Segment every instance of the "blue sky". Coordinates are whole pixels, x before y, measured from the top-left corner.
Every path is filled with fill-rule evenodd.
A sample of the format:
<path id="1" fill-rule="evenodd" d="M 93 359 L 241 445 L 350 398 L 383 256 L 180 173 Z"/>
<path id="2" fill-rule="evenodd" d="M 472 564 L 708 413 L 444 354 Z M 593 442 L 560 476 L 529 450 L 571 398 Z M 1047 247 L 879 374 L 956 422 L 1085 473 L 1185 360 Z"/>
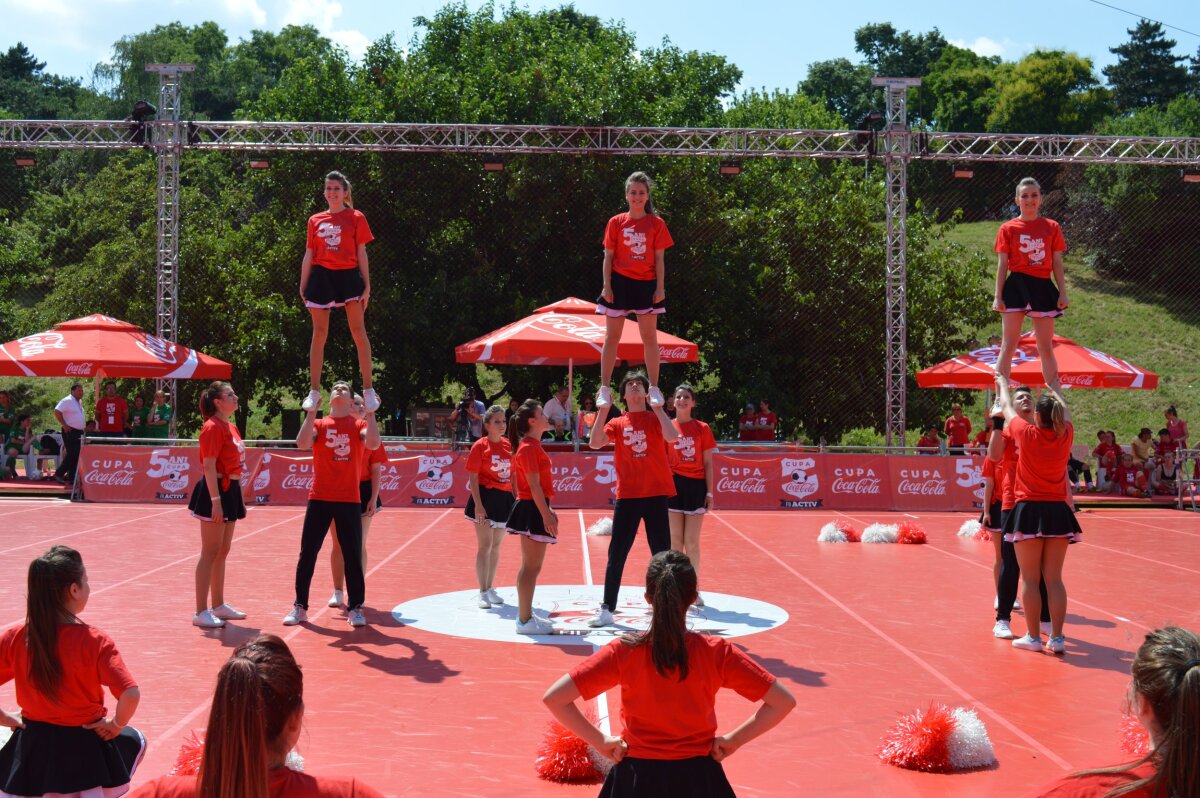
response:
<path id="1" fill-rule="evenodd" d="M 853 49 L 854 29 L 870 22 L 891 22 L 897 29 L 923 33 L 936 26 L 948 40 L 981 53 L 1013 60 L 1036 48 L 1069 50 L 1091 58 L 1097 70 L 1115 60 L 1107 49 L 1124 42 L 1138 18 L 1090 0 L 1053 0 L 1047 3 L 979 6 L 972 2 L 931 0 L 918 4 L 858 0 L 847 5 L 826 2 L 742 0 L 578 0 L 573 4 L 582 11 L 606 19 L 622 20 L 644 46 L 656 45 L 666 36 L 683 49 L 709 51 L 724 55 L 743 70 L 742 88 L 792 89 L 805 77 L 809 63 L 839 57 L 859 60 Z M 175 20 L 191 25 L 212 18 L 236 41 L 255 29 L 277 30 L 287 24 L 311 24 L 358 56 L 368 43 L 391 31 L 402 44 L 412 37 L 414 16 L 431 16 L 445 3 L 432 0 L 209 0 L 202 2 L 171 0 L 0 0 L 0 16 L 5 22 L 0 47 L 23 41 L 52 73 L 88 79 L 95 64 L 108 58 L 114 40 Z M 1195 55 L 1200 47 L 1200 2 L 1189 0 L 1104 0 L 1109 4 L 1192 32 L 1166 29 L 1179 54 Z M 536 9 L 562 4 L 535 1 L 517 4 Z M 483 4 L 477 0 L 467 0 L 472 9 Z"/>

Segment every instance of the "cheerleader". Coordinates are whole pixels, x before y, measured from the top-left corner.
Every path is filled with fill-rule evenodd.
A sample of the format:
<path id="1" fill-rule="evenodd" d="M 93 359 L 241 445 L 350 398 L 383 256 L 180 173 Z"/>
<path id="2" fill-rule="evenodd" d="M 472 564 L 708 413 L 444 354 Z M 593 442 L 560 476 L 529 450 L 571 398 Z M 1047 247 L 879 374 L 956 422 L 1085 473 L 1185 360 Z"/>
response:
<path id="1" fill-rule="evenodd" d="M 1015 477 L 1015 505 L 1004 522 L 1005 539 L 1013 543 L 1023 579 L 1022 600 L 1028 632 L 1011 643 L 1016 648 L 1039 651 L 1043 648 L 1036 619 L 1041 613 L 1042 599 L 1038 589 L 1039 580 L 1045 581 L 1052 630 L 1044 649 L 1055 654 L 1066 653 L 1063 626 L 1067 608 L 1067 594 L 1062 575 L 1068 545 L 1081 540 L 1081 530 L 1068 500 L 1066 466 L 1073 440 L 1069 409 L 1059 393 L 1050 387 L 1035 405 L 1036 425 L 1025 420 L 1013 408 L 1006 379 L 997 375 L 996 382 L 1006 427 L 1020 450 Z"/>
<path id="2" fill-rule="evenodd" d="M 653 555 L 646 574 L 646 598 L 652 607 L 652 620 L 646 633 L 622 635 L 556 681 L 542 699 L 557 720 L 607 758 L 615 760 L 599 795 L 603 798 L 659 798 L 663 796 L 687 796 L 691 798 L 726 798 L 735 795 L 721 764 L 724 759 L 781 722 L 797 703 L 787 688 L 739 647 L 724 638 L 687 631 L 687 610 L 697 596 L 697 574 L 686 556 L 674 550 Z M 578 698 L 590 699 L 620 684 L 622 738 L 606 735 L 586 718 L 575 702 Z M 733 690 L 749 701 L 762 702 L 754 714 L 729 733 L 717 734 L 716 694 L 721 687 Z"/>
<path id="3" fill-rule="evenodd" d="M 367 569 L 367 537 L 375 515 L 382 507 L 380 493 L 382 470 L 389 460 L 383 443 L 375 449 L 368 450 L 364 459 L 359 484 L 361 524 L 362 530 L 361 563 L 364 575 Z M 335 530 L 332 540 L 332 547 L 330 560 L 334 589 L 327 606 L 336 607 L 344 607 L 344 580 L 345 564 Z M 366 412 L 363 397 L 355 393 L 350 414 L 358 420 L 365 420 Z"/>
<path id="4" fill-rule="evenodd" d="M 1058 222 L 1037 215 L 1042 199 L 1039 183 L 1029 176 L 1018 182 L 1015 199 L 1020 212 L 1019 217 L 1004 223 L 998 230 L 994 251 L 999 254 L 993 308 L 1002 314 L 1002 341 L 996 366 L 996 373 L 1008 381 L 1011 372 L 1012 360 L 1025 316 L 1031 317 L 1044 380 L 1048 386 L 1057 386 L 1058 368 L 1052 345 L 1056 319 L 1069 305 L 1064 277 L 1063 256 L 1067 246 Z"/>
<path id="5" fill-rule="evenodd" d="M 469 482 L 469 497 L 464 516 L 474 524 L 477 541 L 475 571 L 479 589 L 477 605 L 482 609 L 503 605 L 504 601 L 495 590 L 493 585 L 497 568 L 501 541 L 506 535 L 507 521 L 514 502 L 511 477 L 512 443 L 505 435 L 506 423 L 504 408 L 494 405 L 485 412 L 483 419 L 484 436 L 475 441 L 471 448 L 466 463 Z"/>
<path id="6" fill-rule="evenodd" d="M 656 213 L 651 196 L 652 182 L 648 175 L 639 171 L 630 175 L 624 184 L 629 211 L 610 218 L 604 237 L 603 285 L 596 312 L 606 316 L 606 332 L 601 355 L 601 378 L 596 400 L 597 409 L 612 405 L 611 378 L 618 356 L 618 348 L 625 319 L 630 314 L 636 315 L 650 384 L 649 395 L 651 407 L 663 406 L 664 398 L 657 384 L 659 373 L 659 350 L 657 340 L 657 316 L 665 313 L 665 250 L 674 243 L 664 221 Z"/>
<path id="7" fill-rule="evenodd" d="M 613 441 L 616 478 L 616 495 L 606 569 L 602 604 L 587 624 L 593 628 L 613 624 L 624 566 L 640 524 L 644 521 L 647 541 L 652 555 L 669 548 L 671 538 L 668 503 L 675 490 L 667 454 L 667 443 L 677 440 L 678 432 L 660 404 L 647 411 L 647 376 L 639 370 L 627 373 L 619 388 L 628 412 L 620 418 L 608 420 L 609 404 L 602 407 L 589 441 L 589 448 L 600 449 Z"/>
<path id="8" fill-rule="evenodd" d="M 210 384 L 200 395 L 200 409 L 204 422 L 199 438 L 199 447 L 204 476 L 194 489 L 189 504 L 190 513 L 200 521 L 202 549 L 195 570 L 195 611 L 193 625 L 203 628 L 221 628 L 227 620 L 242 620 L 247 615 L 231 606 L 224 599 L 225 567 L 237 522 L 247 516 L 239 479 L 245 470 L 245 447 L 238 430 L 231 418 L 238 408 L 238 397 L 229 383 L 218 381 Z"/>
<path id="9" fill-rule="evenodd" d="M 539 440 L 550 426 L 539 401 L 527 398 L 509 422 L 508 435 L 513 453 L 511 465 L 517 496 L 506 522 L 507 533 L 521 536 L 522 562 L 517 576 L 518 614 L 516 628 L 517 634 L 534 635 L 551 633 L 552 625 L 533 613 L 533 596 L 547 546 L 557 542 L 558 518 L 549 505 L 554 493 L 550 460 Z"/>
<path id="10" fill-rule="evenodd" d="M 313 330 L 310 348 L 310 392 L 301 405 L 306 412 L 318 408 L 321 402 L 320 384 L 331 308 L 344 307 L 357 354 L 364 387 L 363 395 L 367 411 L 372 413 L 380 407 L 380 400 L 372 386 L 372 352 L 365 325 L 365 313 L 370 297 L 369 265 L 366 247 L 374 239 L 364 214 L 352 207 L 350 182 L 341 172 L 333 171 L 326 175 L 324 189 L 328 210 L 315 214 L 308 219 L 306 250 L 301 266 L 300 295 L 312 317 Z"/>
<path id="11" fill-rule="evenodd" d="M 676 492 L 668 501 L 671 548 L 687 555 L 698 575 L 700 568 L 700 536 L 704 513 L 712 509 L 713 466 L 712 457 L 717 443 L 707 423 L 692 418 L 695 401 L 694 390 L 690 385 L 682 384 L 673 393 L 676 415 L 672 423 L 678 436 L 668 452 Z M 705 606 L 702 597 L 697 593 L 695 604 L 699 607 Z"/>
<path id="12" fill-rule="evenodd" d="M 31 563 L 28 572 L 26 621 L 0 634 L 0 684 L 14 681 L 19 714 L 0 710 L 0 724 L 14 730 L 0 753 L 0 796 L 124 795 L 144 752 L 145 740 L 137 729 L 127 726 L 140 701 L 140 692 L 110 636 L 78 619 L 89 599 L 91 587 L 79 552 L 59 544 Z M 103 693 L 106 686 L 117 701 L 112 716 L 107 715 Z"/>

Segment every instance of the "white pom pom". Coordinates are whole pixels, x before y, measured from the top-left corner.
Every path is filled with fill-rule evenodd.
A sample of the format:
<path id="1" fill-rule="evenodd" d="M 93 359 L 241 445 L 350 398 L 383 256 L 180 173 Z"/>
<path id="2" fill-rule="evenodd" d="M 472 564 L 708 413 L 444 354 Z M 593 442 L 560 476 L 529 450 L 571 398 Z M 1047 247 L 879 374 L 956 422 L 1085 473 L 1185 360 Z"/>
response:
<path id="1" fill-rule="evenodd" d="M 844 543 L 849 541 L 844 532 L 836 526 L 832 521 L 821 527 L 817 542 L 830 543 Z"/>
<path id="2" fill-rule="evenodd" d="M 896 543 L 898 538 L 898 525 L 876 523 L 868 526 L 863 530 L 862 537 L 862 543 Z"/>
<path id="3" fill-rule="evenodd" d="M 294 750 L 290 750 L 286 756 L 285 761 L 285 767 L 295 772 L 304 772 L 305 765 L 305 761 L 301 754 Z"/>
<path id="4" fill-rule="evenodd" d="M 973 710 L 957 707 L 952 710 L 955 721 L 955 727 L 951 732 L 947 743 L 951 763 L 955 769 L 969 769 L 990 766 L 996 762 L 995 754 L 984 724 Z"/>
<path id="5" fill-rule="evenodd" d="M 958 531 L 958 536 L 963 537 L 975 538 L 978 537 L 981 526 L 980 522 L 976 519 L 972 519 L 964 522 Z"/>
<path id="6" fill-rule="evenodd" d="M 611 517 L 606 517 L 597 521 L 587 528 L 587 534 L 594 536 L 611 536 L 612 530 L 612 521 Z"/>

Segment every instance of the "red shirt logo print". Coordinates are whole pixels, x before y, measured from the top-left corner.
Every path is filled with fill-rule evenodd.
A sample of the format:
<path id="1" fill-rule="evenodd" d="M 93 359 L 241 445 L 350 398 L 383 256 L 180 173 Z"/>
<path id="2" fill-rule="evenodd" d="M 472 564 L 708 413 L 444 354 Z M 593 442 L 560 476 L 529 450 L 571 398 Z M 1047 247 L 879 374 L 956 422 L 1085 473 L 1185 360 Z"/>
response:
<path id="1" fill-rule="evenodd" d="M 633 456 L 638 457 L 644 457 L 647 451 L 646 432 L 629 427 L 625 427 L 623 431 L 623 442 L 630 450 Z"/>
<path id="2" fill-rule="evenodd" d="M 348 460 L 350 453 L 350 439 L 348 434 L 339 434 L 332 428 L 327 428 L 325 436 L 325 446 L 332 449 L 335 459 L 340 460 Z"/>
<path id="3" fill-rule="evenodd" d="M 339 249 L 341 242 L 341 226 L 326 221 L 320 223 L 316 232 L 317 236 L 323 240 L 327 249 L 334 250 Z"/>
<path id="4" fill-rule="evenodd" d="M 643 260 L 647 251 L 646 241 L 647 237 L 646 234 L 630 227 L 625 227 L 623 230 L 623 242 L 634 259 Z"/>

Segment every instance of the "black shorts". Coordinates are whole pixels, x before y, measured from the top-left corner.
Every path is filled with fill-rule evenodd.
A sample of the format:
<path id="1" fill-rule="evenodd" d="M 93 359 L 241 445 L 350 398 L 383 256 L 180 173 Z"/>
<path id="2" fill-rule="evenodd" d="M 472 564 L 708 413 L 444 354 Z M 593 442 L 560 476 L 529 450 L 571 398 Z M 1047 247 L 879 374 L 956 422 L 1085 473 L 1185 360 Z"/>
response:
<path id="1" fill-rule="evenodd" d="M 515 500 L 506 523 L 507 531 L 511 534 L 523 535 L 535 541 L 548 544 L 553 544 L 557 542 L 556 537 L 552 535 L 546 530 L 542 516 L 533 500 Z"/>
<path id="2" fill-rule="evenodd" d="M 1008 272 L 1001 298 L 1005 306 L 1005 313 L 1021 312 L 1030 317 L 1060 317 L 1065 314 L 1057 305 L 1059 298 L 1059 290 L 1051 279 L 1034 277 L 1020 272 Z"/>
<path id="3" fill-rule="evenodd" d="M 476 512 L 476 507 L 473 496 L 469 496 L 465 511 L 465 517 L 473 523 L 486 522 L 494 528 L 505 529 L 515 501 L 513 493 L 509 490 L 488 487 L 480 485 L 479 490 L 484 512 L 484 518 L 478 520 Z"/>
<path id="4" fill-rule="evenodd" d="M 992 503 L 988 509 L 981 513 L 980 522 L 982 525 L 993 531 L 1000 531 L 1003 527 L 1003 523 L 1002 502 L 998 500 Z"/>
<path id="5" fill-rule="evenodd" d="M 1068 504 L 1062 501 L 1018 501 L 1003 522 L 1004 540 L 1014 543 L 1033 538 L 1066 538 L 1072 543 L 1079 542 L 1081 538 L 1081 528 Z"/>
<path id="6" fill-rule="evenodd" d="M 674 483 L 676 494 L 668 499 L 667 505 L 669 512 L 680 513 L 687 515 L 699 515 L 706 513 L 705 502 L 707 492 L 707 483 L 705 479 L 689 477 L 677 474 L 672 474 Z"/>
<path id="7" fill-rule="evenodd" d="M 234 522 L 246 518 L 246 511 L 239 480 L 230 480 L 228 489 L 220 489 L 219 494 L 225 522 Z M 213 506 L 205 476 L 196 486 L 189 501 L 188 507 L 192 515 L 203 522 L 211 522 Z"/>
<path id="8" fill-rule="evenodd" d="M 24 729 L 15 729 L 0 753 L 0 791 L 7 795 L 73 794 L 104 790 L 105 794 L 121 795 L 131 780 L 145 752 L 145 738 L 136 728 L 126 727 L 113 740 L 103 741 L 94 731 L 78 726 L 63 726 L 26 719 Z"/>
<path id="9" fill-rule="evenodd" d="M 624 317 L 630 315 L 660 315 L 666 312 L 665 298 L 662 302 L 654 302 L 653 298 L 657 285 L 657 280 L 636 280 L 613 271 L 611 275 L 611 285 L 614 299 L 611 303 L 604 300 L 603 296 L 598 297 L 596 313 L 612 317 Z"/>
<path id="10" fill-rule="evenodd" d="M 360 509 L 361 515 L 366 516 L 370 497 L 372 492 L 371 483 L 371 479 L 360 481 Z M 381 509 L 383 505 L 382 504 L 381 496 L 376 496 L 376 510 Z"/>
<path id="11" fill-rule="evenodd" d="M 724 772 L 722 765 L 710 756 L 698 756 L 679 760 L 660 760 L 626 757 L 610 769 L 598 798 L 734 798 L 735 793 Z"/>
<path id="12" fill-rule="evenodd" d="M 325 308 L 341 307 L 349 302 L 360 300 L 366 287 L 359 268 L 343 269 L 331 269 L 315 264 L 311 268 L 308 282 L 304 291 L 305 306 L 309 308 Z"/>

